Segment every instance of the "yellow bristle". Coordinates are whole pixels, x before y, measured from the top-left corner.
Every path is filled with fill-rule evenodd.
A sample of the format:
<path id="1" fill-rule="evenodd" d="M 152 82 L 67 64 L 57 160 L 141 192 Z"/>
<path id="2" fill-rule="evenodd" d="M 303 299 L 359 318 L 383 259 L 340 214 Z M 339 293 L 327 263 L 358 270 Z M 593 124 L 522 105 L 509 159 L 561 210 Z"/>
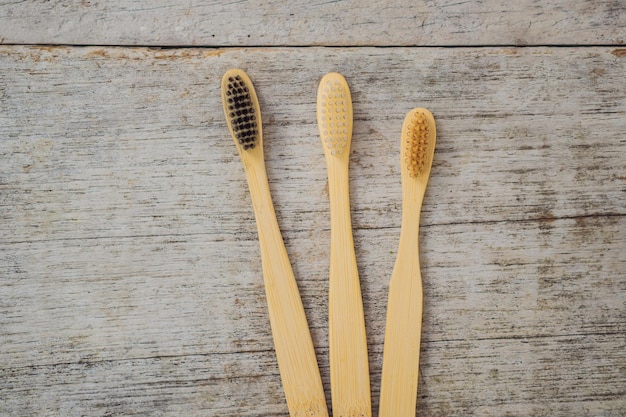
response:
<path id="1" fill-rule="evenodd" d="M 405 163 L 410 176 L 416 177 L 422 173 L 429 159 L 428 151 L 431 133 L 432 129 L 429 126 L 428 120 L 425 114 L 420 111 L 415 111 L 407 124 L 405 135 Z"/>

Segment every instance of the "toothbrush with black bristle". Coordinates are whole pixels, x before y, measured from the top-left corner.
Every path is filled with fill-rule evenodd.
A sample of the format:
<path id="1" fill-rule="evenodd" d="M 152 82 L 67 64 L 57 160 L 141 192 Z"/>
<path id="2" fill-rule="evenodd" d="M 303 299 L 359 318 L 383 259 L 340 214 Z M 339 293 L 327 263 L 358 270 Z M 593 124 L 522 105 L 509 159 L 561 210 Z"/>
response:
<path id="1" fill-rule="evenodd" d="M 423 300 L 418 243 L 420 213 L 433 160 L 436 137 L 436 129 L 434 117 L 429 110 L 422 108 L 415 108 L 407 114 L 402 128 L 401 141 L 402 213 L 401 233 L 397 256 L 390 283 L 388 299 L 380 394 L 379 417 L 415 417 L 416 409 Z"/>
<path id="2" fill-rule="evenodd" d="M 371 417 L 371 399 L 367 344 L 361 292 L 352 232 L 349 196 L 349 160 L 353 121 L 353 112 L 350 90 L 345 78 L 337 73 L 329 73 L 323 77 L 319 85 L 317 100 L 317 120 L 327 165 L 330 207 L 331 237 L 329 283 L 329 353 L 333 417 Z"/>
<path id="3" fill-rule="evenodd" d="M 250 78 L 240 69 L 231 69 L 224 74 L 222 81 L 222 100 L 227 123 L 244 166 L 255 214 L 260 246 L 263 274 L 271 327 L 279 369 L 290 417 L 328 417 L 326 401 L 313 344 L 297 285 L 278 225 L 270 193 L 265 166 L 263 148 L 261 115 L 257 97 Z"/>

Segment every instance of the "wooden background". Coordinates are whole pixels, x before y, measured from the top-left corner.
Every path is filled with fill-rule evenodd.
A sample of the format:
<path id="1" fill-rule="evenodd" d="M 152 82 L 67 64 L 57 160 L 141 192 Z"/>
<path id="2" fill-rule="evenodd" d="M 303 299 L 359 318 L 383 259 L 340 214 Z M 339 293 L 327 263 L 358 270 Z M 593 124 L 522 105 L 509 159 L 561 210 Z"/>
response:
<path id="1" fill-rule="evenodd" d="M 328 397 L 327 278 L 330 233 L 325 163 L 315 120 L 315 95 L 319 79 L 330 70 L 344 73 L 352 89 L 355 117 L 351 159 L 351 199 L 356 251 L 362 284 L 369 347 L 374 416 L 377 412 L 387 290 L 399 235 L 400 216 L 399 133 L 405 113 L 417 105 L 432 109 L 438 124 L 437 150 L 423 214 L 420 240 L 425 299 L 418 416 L 581 416 L 614 417 L 626 415 L 626 27 L 626 5 L 622 0 L 422 1 L 243 1 L 228 3 L 189 1 L 0 1 L 0 416 L 287 416 L 267 316 L 254 218 L 242 167 L 224 121 L 219 92 L 221 75 L 230 67 L 242 67 L 253 79 L 262 106 L 268 174 L 280 225 L 300 287 Z"/>

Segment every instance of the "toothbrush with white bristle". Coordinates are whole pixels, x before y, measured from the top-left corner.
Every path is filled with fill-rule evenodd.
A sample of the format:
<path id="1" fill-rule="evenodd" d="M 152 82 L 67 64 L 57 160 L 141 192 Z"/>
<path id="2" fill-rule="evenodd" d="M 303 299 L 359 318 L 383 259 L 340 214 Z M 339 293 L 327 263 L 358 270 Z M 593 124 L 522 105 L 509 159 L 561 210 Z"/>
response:
<path id="1" fill-rule="evenodd" d="M 353 240 L 350 210 L 348 169 L 353 120 L 352 102 L 349 87 L 344 77 L 337 73 L 330 73 L 323 77 L 319 86 L 317 100 L 317 120 L 325 155 L 328 174 L 331 226 L 331 239 L 329 285 L 329 352 L 333 417 L 371 417 L 371 397 L 367 345 L 362 300 Z"/>

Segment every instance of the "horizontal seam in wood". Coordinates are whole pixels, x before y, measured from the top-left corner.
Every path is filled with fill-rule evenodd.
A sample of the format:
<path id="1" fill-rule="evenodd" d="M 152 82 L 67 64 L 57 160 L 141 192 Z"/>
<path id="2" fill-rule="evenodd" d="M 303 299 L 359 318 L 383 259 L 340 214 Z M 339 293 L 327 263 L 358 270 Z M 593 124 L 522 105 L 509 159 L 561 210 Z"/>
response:
<path id="1" fill-rule="evenodd" d="M 523 344 L 525 340 L 552 339 L 573 338 L 580 338 L 596 336 L 613 336 L 622 335 L 623 332 L 616 331 L 614 332 L 605 332 L 583 333 L 560 334 L 550 335 L 546 334 L 530 335 L 514 335 L 499 337 L 475 338 L 451 339 L 427 340 L 422 340 L 423 344 L 435 344 L 457 342 L 470 342 L 493 341 L 503 341 L 520 340 Z"/>
<path id="2" fill-rule="evenodd" d="M 229 352 L 216 352 L 178 355 L 161 355 L 142 357 L 138 357 L 115 359 L 105 359 L 92 361 L 86 360 L 80 360 L 73 362 L 64 362 L 15 367 L 5 369 L 5 373 L 25 369 L 29 369 L 48 368 L 62 366 L 86 365 L 90 366 L 107 363 L 119 363 L 137 361 L 142 361 L 175 359 L 179 359 L 197 357 L 209 357 L 215 355 L 236 355 L 250 353 L 274 353 L 274 348 L 268 349 L 246 350 L 240 350 Z M 462 342 L 501 341 L 514 340 L 518 340 L 522 341 L 527 340 L 575 338 L 582 338 L 596 336 L 616 336 L 624 334 L 616 331 L 616 332 L 573 333 L 569 334 L 555 335 L 540 334 L 538 335 L 513 335 L 505 337 L 479 338 L 450 339 L 428 340 L 422 340 L 422 345 Z M 244 375 L 219 378 L 207 378 L 201 380 L 210 380 L 244 378 L 257 375 Z M 317 354 L 326 352 L 326 346 L 315 350 Z M 375 343 L 368 343 L 368 349 L 383 344 Z M 278 376 L 279 374 L 269 373 L 262 376 Z M 370 353 L 376 352 L 370 349 Z"/>
<path id="3" fill-rule="evenodd" d="M 141 357 L 136 357 L 115 359 L 83 360 L 74 361 L 43 364 L 37 364 L 26 366 L 8 368 L 4 368 L 6 372 L 22 369 L 29 369 L 46 368 L 62 366 L 83 365 L 94 365 L 106 363 L 118 363 L 138 361 L 161 360 L 198 357 L 209 357 L 215 355 L 224 356 L 241 354 L 246 353 L 273 353 L 275 349 L 271 348 L 269 349 L 243 350 L 238 350 L 230 352 L 218 352 L 202 353 L 173 355 L 160 355 Z"/>
<path id="4" fill-rule="evenodd" d="M 552 222 L 560 220 L 571 220 L 597 218 L 617 218 L 626 216 L 626 213 L 597 213 L 599 214 L 579 215 L 575 216 L 547 217 L 543 217 L 524 219 L 487 220 L 481 221 L 455 222 L 443 223 L 421 224 L 420 227 L 423 228 L 443 226 L 466 225 L 494 224 L 509 223 L 524 223 L 547 222 Z M 396 227 L 387 227 L 391 229 Z"/>
<path id="5" fill-rule="evenodd" d="M 360 45 L 356 44 L 334 45 L 315 44 L 305 45 L 294 44 L 268 45 L 261 44 L 241 45 L 161 45 L 139 44 L 71 44 L 61 43 L 57 44 L 37 43 L 0 43 L 0 46 L 41 47 L 63 47 L 86 48 L 92 47 L 115 48 L 142 48 L 163 50 L 174 49 L 295 49 L 318 48 L 348 49 L 371 48 L 429 48 L 433 49 L 438 48 L 451 49 L 456 48 L 460 49 L 503 48 L 518 48 L 522 49 L 527 48 L 626 48 L 626 44 L 514 44 L 479 44 L 457 45 L 417 44 L 400 44 L 386 45 L 366 44 Z"/>
<path id="6" fill-rule="evenodd" d="M 0 246 L 9 245 L 43 243 L 71 241 L 106 240 L 113 240 L 118 239 L 122 240 L 131 239 L 162 238 L 166 238 L 170 237 L 181 238 L 196 236 L 231 235 L 236 236 L 240 233 L 229 233 L 225 232 L 213 233 L 200 233 L 170 234 L 152 234 L 138 235 L 104 236 L 74 237 L 31 240 L 11 241 L 0 242 Z M 570 220 L 596 218 L 617 218 L 626 216 L 626 213 L 600 213 L 596 214 L 582 215 L 577 216 L 547 217 L 520 219 L 488 220 L 478 221 L 420 224 L 420 228 L 426 228 L 444 226 L 492 224 L 517 223 L 551 222 L 559 220 Z M 367 227 L 368 226 L 354 226 L 354 231 L 363 230 L 390 230 L 399 229 L 399 225 L 397 226 Z M 285 229 L 291 233 L 300 233 L 307 232 L 309 229 Z M 163 242 L 166 243 L 186 243 L 185 239 Z M 249 239 L 235 239 L 235 241 L 257 241 L 256 236 Z M 329 232 L 330 228 L 320 228 L 319 231 Z M 253 229 L 250 229 L 249 234 L 255 233 Z M 223 241 L 223 239 L 212 241 L 217 242 Z"/>

